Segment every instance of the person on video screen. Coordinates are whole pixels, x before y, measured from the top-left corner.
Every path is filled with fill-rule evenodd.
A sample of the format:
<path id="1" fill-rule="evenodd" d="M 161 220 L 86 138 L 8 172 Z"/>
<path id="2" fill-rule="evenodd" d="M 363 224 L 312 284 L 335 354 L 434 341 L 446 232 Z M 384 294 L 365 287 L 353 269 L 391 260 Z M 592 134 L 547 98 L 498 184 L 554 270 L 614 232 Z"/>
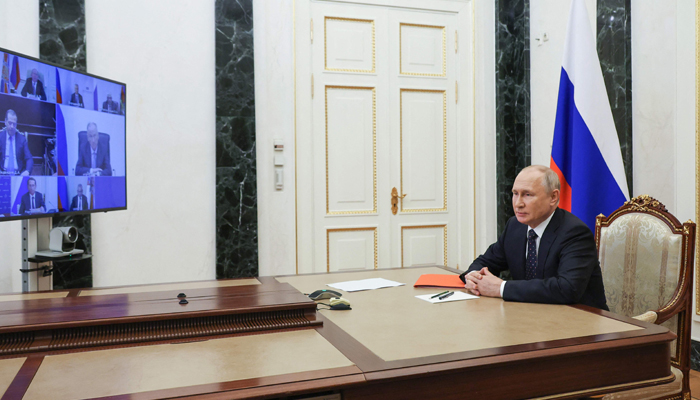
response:
<path id="1" fill-rule="evenodd" d="M 97 126 L 93 121 L 87 124 L 87 142 L 82 145 L 79 149 L 78 162 L 76 166 L 75 175 L 105 176 L 111 176 L 112 172 L 110 161 L 108 143 L 99 141 L 99 134 Z"/>
<path id="2" fill-rule="evenodd" d="M 103 102 L 102 109 L 103 112 L 118 113 L 119 113 L 119 104 L 116 102 L 112 100 L 112 98 L 111 94 L 107 94 L 107 101 Z"/>
<path id="3" fill-rule="evenodd" d="M 84 104 L 82 95 L 79 92 L 79 85 L 75 83 L 74 88 L 74 93 L 71 94 L 70 103 L 72 105 L 77 106 L 81 108 L 84 108 Z"/>
<path id="4" fill-rule="evenodd" d="M 89 209 L 89 204 L 87 198 L 83 193 L 83 188 L 82 184 L 78 184 L 77 191 L 77 195 L 73 197 L 70 208 L 71 211 L 78 211 L 85 210 Z"/>
<path id="5" fill-rule="evenodd" d="M 33 168 L 33 159 L 29 149 L 26 137 L 22 134 L 18 134 L 17 127 L 18 117 L 14 110 L 8 109 L 5 115 L 5 127 L 0 132 L 0 169 L 6 174 L 12 175 L 19 174 L 23 176 L 27 176 Z"/>
<path id="6" fill-rule="evenodd" d="M 31 177 L 27 181 L 27 192 L 22 197 L 20 205 L 19 214 L 40 214 L 45 212 L 45 208 L 44 199 L 42 193 L 36 191 L 36 180 Z"/>
<path id="7" fill-rule="evenodd" d="M 33 68 L 32 73 L 30 78 L 26 79 L 25 84 L 21 92 L 22 97 L 27 97 L 28 94 L 45 101 L 47 98 L 46 94 L 44 90 L 43 83 L 39 79 L 38 70 Z"/>

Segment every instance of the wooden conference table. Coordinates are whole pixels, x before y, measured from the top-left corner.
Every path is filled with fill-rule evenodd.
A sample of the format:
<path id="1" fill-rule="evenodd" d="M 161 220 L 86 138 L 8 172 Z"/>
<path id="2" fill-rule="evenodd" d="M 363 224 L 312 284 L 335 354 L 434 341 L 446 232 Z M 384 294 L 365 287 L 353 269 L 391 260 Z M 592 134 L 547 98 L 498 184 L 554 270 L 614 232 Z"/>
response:
<path id="1" fill-rule="evenodd" d="M 432 304 L 414 297 L 440 291 L 434 288 L 415 288 L 411 286 L 422 273 L 454 273 L 443 268 L 427 267 L 328 274 L 65 291 L 0 296 L 0 393 L 4 399 L 149 399 L 172 398 L 222 399 L 261 398 L 336 398 L 349 399 L 487 399 L 566 398 L 666 383 L 674 379 L 669 366 L 669 344 L 676 336 L 665 328 L 586 307 L 515 303 L 487 298 Z M 316 310 L 316 304 L 303 295 L 334 282 L 380 277 L 407 284 L 403 286 L 343 294 L 352 304 L 351 311 Z M 189 304 L 179 304 L 178 292 L 185 292 Z"/>

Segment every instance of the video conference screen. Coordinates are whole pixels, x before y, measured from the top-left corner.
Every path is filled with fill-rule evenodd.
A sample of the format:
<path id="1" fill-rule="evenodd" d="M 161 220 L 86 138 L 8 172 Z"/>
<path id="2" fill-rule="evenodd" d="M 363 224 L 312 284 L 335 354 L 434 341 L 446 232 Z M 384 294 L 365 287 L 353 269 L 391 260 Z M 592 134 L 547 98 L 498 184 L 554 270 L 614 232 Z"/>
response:
<path id="1" fill-rule="evenodd" d="M 59 67 L 0 48 L 1 70 L 0 85 L 0 220 L 29 218 L 58 213 L 82 213 L 126 208 L 126 114 L 126 86 L 121 83 Z"/>

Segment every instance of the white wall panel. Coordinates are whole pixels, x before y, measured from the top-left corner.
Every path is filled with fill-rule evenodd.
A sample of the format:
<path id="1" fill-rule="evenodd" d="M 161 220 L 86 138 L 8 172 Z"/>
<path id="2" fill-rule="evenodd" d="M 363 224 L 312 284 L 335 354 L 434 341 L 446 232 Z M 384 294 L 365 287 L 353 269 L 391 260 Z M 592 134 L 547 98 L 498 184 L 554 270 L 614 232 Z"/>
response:
<path id="1" fill-rule="evenodd" d="M 4 1 L 0 3 L 0 47 L 15 51 L 35 57 L 39 57 L 39 2 L 33 1 L 14 2 Z M 18 292 L 22 290 L 22 277 L 19 271 L 21 267 L 21 221 L 12 221 L 0 223 L 0 277 L 0 293 Z"/>
<path id="2" fill-rule="evenodd" d="M 215 278 L 215 47 L 214 2 L 169 1 L 164 13 L 165 3 L 127 0 L 115 2 L 86 2 L 87 61 L 89 72 L 127 83 L 127 190 L 128 210 L 103 214 L 92 214 L 94 286 L 102 286 L 210 279 Z"/>

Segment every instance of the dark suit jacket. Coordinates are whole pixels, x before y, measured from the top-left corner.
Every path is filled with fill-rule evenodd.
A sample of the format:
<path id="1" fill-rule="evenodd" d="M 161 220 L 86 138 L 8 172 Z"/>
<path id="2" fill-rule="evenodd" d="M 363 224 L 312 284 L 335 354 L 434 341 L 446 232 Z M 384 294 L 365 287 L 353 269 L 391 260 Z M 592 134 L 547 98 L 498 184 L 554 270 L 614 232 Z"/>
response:
<path id="1" fill-rule="evenodd" d="M 84 175 L 89 172 L 91 165 L 91 152 L 90 143 L 86 141 L 79 150 L 79 156 L 75 171 L 76 176 Z M 110 160 L 107 149 L 107 145 L 98 141 L 96 163 L 96 167 L 102 169 L 101 176 L 111 176 L 112 172 Z"/>
<path id="2" fill-rule="evenodd" d="M 21 92 L 21 96 L 25 97 L 29 94 L 34 95 L 38 95 L 41 100 L 47 100 L 46 94 L 44 90 L 43 84 L 39 79 L 37 82 L 36 89 L 36 93 L 34 93 L 34 90 L 32 78 L 30 76 L 25 82 L 25 84 Z"/>
<path id="3" fill-rule="evenodd" d="M 593 235 L 590 229 L 577 217 L 567 211 L 557 208 L 554 213 L 540 241 L 538 252 L 538 262 L 535 279 L 525 280 L 525 268 L 528 226 L 520 223 L 515 217 L 511 217 L 498 241 L 490 246 L 485 253 L 477 258 L 460 278 L 464 281 L 464 276 L 469 272 L 486 267 L 497 277 L 503 270 L 510 270 L 513 280 L 506 282 L 503 294 L 503 300 L 538 303 L 563 304 L 583 304 L 601 309 L 608 310 L 606 302 L 602 277 Z"/>
<path id="4" fill-rule="evenodd" d="M 23 214 L 31 209 L 30 196 L 29 191 L 22 196 L 19 210 L 19 214 Z M 35 208 L 43 208 L 44 212 L 46 211 L 43 196 L 40 192 L 35 192 Z"/>
<path id="5" fill-rule="evenodd" d="M 73 211 L 78 210 L 78 199 L 82 197 L 82 210 L 88 210 L 89 208 L 89 204 L 86 196 L 84 195 L 77 195 L 73 197 L 70 207 L 70 210 Z"/>
<path id="6" fill-rule="evenodd" d="M 118 112 L 119 112 L 119 103 L 118 103 L 113 100 L 114 101 L 109 102 L 107 101 L 103 102 L 102 109 L 103 111 Z"/>
<path id="7" fill-rule="evenodd" d="M 75 104 L 82 108 L 84 108 L 84 105 L 82 95 L 81 95 L 78 93 L 73 93 L 71 94 L 70 103 L 71 103 Z"/>
<path id="8" fill-rule="evenodd" d="M 15 133 L 15 148 L 17 165 L 16 166 L 17 170 L 21 172 L 27 171 L 31 174 L 33 167 L 33 159 L 28 147 L 27 139 L 22 135 L 18 133 Z M 0 170 L 4 170 L 5 148 L 7 137 L 7 132 L 5 128 L 0 131 Z"/>

